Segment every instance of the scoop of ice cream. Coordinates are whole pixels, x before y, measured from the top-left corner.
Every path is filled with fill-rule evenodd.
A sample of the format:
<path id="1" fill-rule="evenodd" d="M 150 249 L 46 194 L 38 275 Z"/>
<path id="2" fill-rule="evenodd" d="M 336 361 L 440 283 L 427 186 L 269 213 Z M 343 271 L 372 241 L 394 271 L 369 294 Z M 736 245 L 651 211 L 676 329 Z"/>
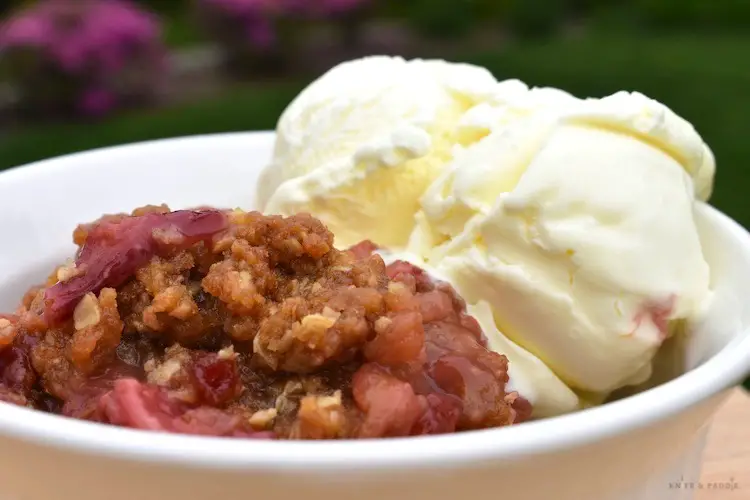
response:
<path id="1" fill-rule="evenodd" d="M 497 329 L 514 342 L 538 357 L 572 389 L 602 394 L 649 377 L 653 356 L 676 322 L 699 311 L 709 296 L 709 269 L 704 257 L 693 216 L 694 200 L 710 196 L 715 166 L 713 156 L 693 127 L 664 106 L 640 94 L 621 93 L 599 100 L 557 99 L 557 106 L 495 107 L 496 119 L 488 119 L 485 137 L 455 154 L 455 160 L 426 192 L 408 250 L 421 255 L 453 284 L 468 302 L 486 301 L 491 307 Z"/>
<path id="2" fill-rule="evenodd" d="M 376 56 L 352 61 L 335 67 L 301 92 L 283 113 L 278 124 L 273 161 L 263 173 L 259 182 L 257 195 L 262 210 L 271 213 L 291 214 L 304 211 L 314 213 L 336 234 L 336 246 L 345 247 L 367 238 L 390 247 L 404 247 L 413 226 L 413 215 L 418 209 L 418 199 L 451 159 L 458 132 L 457 125 L 471 109 L 480 102 L 497 101 L 497 94 L 521 92 L 527 88 L 522 83 L 513 81 L 501 86 L 485 68 L 436 60 L 405 60 L 401 58 Z"/>

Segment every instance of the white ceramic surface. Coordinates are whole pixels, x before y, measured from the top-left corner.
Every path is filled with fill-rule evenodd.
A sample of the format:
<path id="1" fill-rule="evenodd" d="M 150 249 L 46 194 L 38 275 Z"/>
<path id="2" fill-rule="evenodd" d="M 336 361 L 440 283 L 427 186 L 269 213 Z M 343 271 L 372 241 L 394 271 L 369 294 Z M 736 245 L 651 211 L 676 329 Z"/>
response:
<path id="1" fill-rule="evenodd" d="M 135 431 L 69 420 L 0 403 L 0 500 L 133 500 L 189 500 L 267 498 L 275 499 L 416 500 L 460 498 L 496 500 L 507 495 L 515 500 L 688 500 L 692 494 L 680 485 L 696 479 L 708 421 L 727 393 L 750 369 L 750 308 L 741 301 L 750 293 L 750 236 L 739 226 L 709 206 L 698 206 L 697 211 L 718 297 L 706 320 L 694 328 L 685 360 L 695 369 L 673 381 L 639 395 L 584 412 L 508 428 L 435 437 L 358 442 L 272 442 L 198 438 Z M 12 310 L 27 286 L 43 279 L 54 265 L 72 254 L 71 231 L 78 222 L 91 220 L 106 212 L 126 211 L 142 204 L 168 202 L 174 209 L 200 205 L 252 208 L 255 178 L 269 158 L 274 136 L 269 133 L 247 133 L 168 140 L 97 151 L 47 161 L 0 174 L 0 310 Z"/>

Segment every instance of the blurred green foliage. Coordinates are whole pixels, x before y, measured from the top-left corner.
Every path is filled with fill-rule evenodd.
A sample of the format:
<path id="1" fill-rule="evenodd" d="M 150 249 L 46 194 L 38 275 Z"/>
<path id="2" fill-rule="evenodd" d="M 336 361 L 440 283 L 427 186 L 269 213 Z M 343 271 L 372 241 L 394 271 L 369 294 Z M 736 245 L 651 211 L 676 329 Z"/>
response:
<path id="1" fill-rule="evenodd" d="M 640 91 L 667 104 L 694 124 L 714 150 L 719 165 L 716 191 L 712 202 L 750 228 L 750 205 L 746 202 L 745 192 L 750 186 L 750 179 L 744 166 L 750 161 L 750 143 L 745 136 L 750 127 L 750 65 L 745 62 L 750 51 L 750 37 L 718 36 L 647 36 L 636 38 L 627 36 L 599 35 L 587 38 L 549 42 L 519 42 L 503 51 L 467 54 L 461 59 L 487 66 L 499 78 L 519 78 L 532 85 L 549 85 L 563 88 L 579 96 L 601 96 L 623 89 Z M 228 90 L 219 98 L 169 109 L 131 113 L 93 127 L 85 124 L 73 125 L 41 126 L 9 133 L 0 140 L 0 169 L 60 154 L 114 144 L 165 137 L 203 133 L 273 128 L 280 113 L 305 82 L 295 82 L 279 85 L 243 85 Z"/>
<path id="2" fill-rule="evenodd" d="M 180 13 L 184 11 L 187 3 L 188 4 L 193 0 L 130 0 L 142 5 L 149 7 L 154 10 L 161 13 L 170 14 Z"/>
<path id="3" fill-rule="evenodd" d="M 394 17 L 405 20 L 415 31 L 423 35 L 439 38 L 454 38 L 467 35 L 478 19 L 476 10 L 470 1 L 464 0 L 442 0 L 441 8 L 435 8 L 435 0 L 412 0 L 397 5 L 394 9 L 396 13 Z M 390 14 L 394 11 L 385 10 Z"/>
<path id="4" fill-rule="evenodd" d="M 626 26 L 630 28 L 685 29 L 713 32 L 738 31 L 750 29 L 750 0 L 413 0 L 382 0 L 376 3 L 382 16 L 405 20 L 412 28 L 425 35 L 442 38 L 465 35 L 478 23 L 498 25 L 519 36 L 546 36 L 555 32 L 567 23 L 581 19 L 604 19 L 608 25 Z"/>
<path id="5" fill-rule="evenodd" d="M 613 12 L 651 27 L 668 28 L 693 28 L 705 30 L 746 29 L 750 20 L 750 1 L 746 0 L 373 0 L 379 14 L 388 17 L 398 17 L 407 21 L 423 33 L 439 36 L 448 36 L 464 33 L 471 28 L 471 24 L 478 21 L 501 23 L 525 33 L 546 32 L 553 23 L 558 24 L 573 16 L 608 16 Z M 192 0 L 132 0 L 163 14 L 172 15 L 183 13 Z M 0 13 L 6 12 L 17 6 L 32 3 L 36 0 L 0 0 Z"/>
<path id="6" fill-rule="evenodd" d="M 510 28 L 519 38 L 500 52 L 466 54 L 464 59 L 487 66 L 500 78 L 518 77 L 533 85 L 553 85 L 580 95 L 600 96 L 622 89 L 638 90 L 662 101 L 695 124 L 715 151 L 720 166 L 714 203 L 750 227 L 750 206 L 744 202 L 744 192 L 750 182 L 743 165 L 750 160 L 750 142 L 743 136 L 750 127 L 750 58 L 750 33 L 743 35 L 732 29 L 750 25 L 750 0 L 381 0 L 374 0 L 380 16 L 402 19 L 424 34 L 442 38 L 464 36 L 478 24 Z M 269 87 L 241 86 L 216 99 L 165 110 L 149 110 L 128 114 L 93 127 L 89 125 L 42 126 L 10 133 L 0 140 L 0 169 L 59 154 L 117 143 L 196 133 L 273 128 L 279 113 L 304 82 Z M 171 0 L 137 0 L 163 12 L 178 12 L 166 16 L 165 32 L 172 45 L 186 45 L 200 42 L 183 10 L 188 3 Z M 556 32 L 562 23 L 578 17 L 594 19 L 583 39 L 548 39 L 543 36 Z M 690 36 L 678 35 L 689 27 Z"/>
<path id="7" fill-rule="evenodd" d="M 504 0 L 507 4 L 504 22 L 507 28 L 517 35 L 525 37 L 541 37 L 553 34 L 562 24 L 570 13 L 570 5 L 564 0 Z"/>
<path id="8" fill-rule="evenodd" d="M 469 34 L 477 24 L 494 25 L 522 37 L 546 36 L 556 32 L 567 23 L 581 19 L 594 19 L 606 26 L 668 30 L 674 29 L 724 33 L 728 31 L 739 32 L 750 29 L 750 0 L 373 0 L 374 16 L 400 19 L 422 35 L 443 39 L 460 37 Z M 132 0 L 164 15 L 167 42 L 171 45 L 190 45 L 201 41 L 197 31 L 185 14 L 193 0 Z M 0 3 L 0 15 L 19 5 L 32 4 L 35 0 L 7 0 Z"/>
<path id="9" fill-rule="evenodd" d="M 436 38 L 455 38 L 467 35 L 479 24 L 493 25 L 498 28 L 502 27 L 522 36 L 545 36 L 557 30 L 568 12 L 567 0 L 411 0 L 403 2 L 385 0 L 379 8 L 379 14 L 384 17 L 402 20 L 415 31 L 423 35 Z"/>
<path id="10" fill-rule="evenodd" d="M 165 16 L 163 26 L 164 42 L 169 47 L 188 47 L 198 45 L 207 41 L 200 30 L 196 29 L 193 17 L 191 12 L 181 11 L 169 16 Z"/>
<path id="11" fill-rule="evenodd" d="M 750 1 L 746 0 L 634 0 L 629 3 L 639 15 L 641 21 L 650 27 L 667 28 L 692 28 L 700 30 L 724 30 L 731 28 L 748 30 L 750 26 Z"/>
<path id="12" fill-rule="evenodd" d="M 423 35 L 444 39 L 465 36 L 479 23 L 498 26 L 522 37 L 546 36 L 554 33 L 568 22 L 583 18 L 587 19 L 604 20 L 604 24 L 651 29 L 686 29 L 709 32 L 741 31 L 750 27 L 750 0 L 374 0 L 374 15 L 404 21 L 413 29 Z M 170 17 L 180 16 L 189 1 L 167 0 L 136 0 Z M 194 42 L 190 36 L 172 36 L 170 40 Z M 168 20 L 167 34 L 171 33 Z"/>

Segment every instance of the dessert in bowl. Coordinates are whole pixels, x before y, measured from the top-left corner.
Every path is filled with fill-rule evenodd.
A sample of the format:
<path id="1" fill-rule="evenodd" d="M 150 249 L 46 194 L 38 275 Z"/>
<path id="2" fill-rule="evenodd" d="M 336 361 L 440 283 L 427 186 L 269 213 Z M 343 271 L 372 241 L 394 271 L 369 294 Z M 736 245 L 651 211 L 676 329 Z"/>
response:
<path id="1" fill-rule="evenodd" d="M 477 202 L 485 196 L 533 194 L 524 168 L 540 179 L 551 164 L 528 162 L 505 192 L 490 184 L 500 173 L 483 174 L 487 185 L 455 192 L 467 184 L 457 163 L 471 154 L 470 137 L 461 133 L 464 151 L 449 148 L 450 165 L 438 168 L 425 190 L 450 177 L 453 189 L 433 189 L 463 202 L 461 226 L 418 204 L 410 215 L 365 209 L 358 215 L 350 197 L 345 210 L 324 205 L 344 199 L 334 191 L 317 197 L 315 207 L 289 207 L 270 196 L 255 203 L 252 193 L 266 184 L 283 151 L 270 133 L 179 139 L 84 153 L 11 171 L 0 176 L 4 234 L 11 235 L 0 254 L 5 279 L 0 289 L 5 345 L 4 396 L 0 424 L 7 495 L 23 498 L 134 498 L 198 498 L 220 494 L 238 499 L 251 492 L 281 497 L 414 498 L 466 494 L 490 499 L 501 485 L 518 484 L 513 494 L 520 498 L 686 498 L 669 484 L 696 474 L 706 423 L 729 388 L 747 372 L 750 349 L 747 338 L 748 312 L 741 300 L 750 274 L 750 253 L 745 230 L 697 199 L 708 195 L 713 174 L 664 163 L 654 167 L 658 200 L 669 209 L 685 255 L 657 258 L 658 285 L 622 277 L 622 309 L 631 313 L 637 350 L 622 352 L 602 321 L 598 337 L 569 320 L 597 312 L 577 296 L 578 315 L 550 314 L 550 304 L 499 309 L 519 295 L 505 274 L 486 274 L 471 282 L 477 260 L 465 259 L 476 247 L 457 245 L 487 225 L 505 233 L 505 248 L 487 231 L 485 258 L 522 269 L 558 276 L 557 261 L 513 234 L 498 208 Z M 575 222 L 583 220 L 592 237 L 573 249 L 582 256 L 572 286 L 591 295 L 597 275 L 616 243 L 638 242 L 619 250 L 618 261 L 633 274 L 649 240 L 637 240 L 644 226 L 631 225 L 626 239 L 612 229 L 629 218 L 610 210 L 608 234 L 578 204 Z M 599 406 L 615 390 L 655 381 L 643 366 L 659 369 L 665 339 L 682 340 L 671 356 L 686 373 L 654 388 Z M 561 334 L 581 342 L 579 368 L 557 344 L 544 344 L 543 319 L 566 325 Z M 537 229 L 565 219 L 537 201 Z M 363 216 L 382 221 L 377 245 L 353 245 L 370 236 Z M 647 303 L 659 292 L 671 307 L 633 308 L 633 295 Z M 340 244 L 333 213 L 353 216 Z M 664 230 L 655 209 L 632 219 Z M 497 137 L 473 127 L 478 146 L 488 147 Z M 127 216 L 101 217 L 164 201 L 175 211 L 153 205 Z M 405 238 L 386 235 L 390 221 L 397 229 L 412 224 Z M 528 240 L 555 243 L 560 227 Z M 100 220 L 75 231 L 80 250 L 70 244 L 70 233 L 79 223 Z M 518 309 L 536 321 L 506 321 Z M 485 281 L 488 289 L 517 293 L 502 298 L 481 291 Z M 586 350 L 584 334 L 607 348 Z M 628 160 L 626 147 L 604 145 Z M 29 285 L 48 282 L 20 300 Z M 398 172 L 398 156 L 390 156 L 388 167 Z M 557 178 L 558 194 L 573 189 Z M 597 254 L 593 246 L 602 241 L 610 245 Z M 614 178 L 627 193 L 628 179 Z M 205 205 L 249 210 L 215 210 Z M 251 212 L 258 208 L 284 217 Z M 15 368 L 30 367 L 28 378 Z M 294 181 L 305 173 L 284 174 Z"/>
<path id="2" fill-rule="evenodd" d="M 165 205 L 141 207 L 128 215 L 110 215 L 75 229 L 74 240 L 79 247 L 75 261 L 55 269 L 44 286 L 31 288 L 14 314 L 4 315 L 0 323 L 3 328 L 2 401 L 76 418 L 148 430 L 226 437 L 308 439 L 372 438 L 443 433 L 508 425 L 530 418 L 532 406 L 515 391 L 506 391 L 508 358 L 488 349 L 481 329 L 449 284 L 435 281 L 421 269 L 401 260 L 387 266 L 365 243 L 345 252 L 333 248 L 333 236 L 321 222 L 306 214 L 286 218 L 236 210 L 203 209 L 171 211 Z"/>

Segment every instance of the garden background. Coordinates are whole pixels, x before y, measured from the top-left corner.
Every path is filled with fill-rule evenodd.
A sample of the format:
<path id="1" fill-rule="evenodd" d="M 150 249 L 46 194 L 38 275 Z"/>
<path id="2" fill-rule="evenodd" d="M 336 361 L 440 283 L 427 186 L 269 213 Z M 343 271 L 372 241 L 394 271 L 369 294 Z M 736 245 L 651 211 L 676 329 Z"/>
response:
<path id="1" fill-rule="evenodd" d="M 367 54 L 380 53 L 443 58 L 486 65 L 498 78 L 520 78 L 530 85 L 555 85 L 580 96 L 602 96 L 618 90 L 637 90 L 662 101 L 693 123 L 715 152 L 719 171 L 713 204 L 750 227 L 750 204 L 743 195 L 750 185 L 747 173 L 750 145 L 750 0 L 142 0 L 126 3 L 115 0 L 0 1 L 0 114 L 0 170 L 43 158 L 103 146 L 180 135 L 274 128 L 279 113 L 305 84 L 338 61 Z"/>

